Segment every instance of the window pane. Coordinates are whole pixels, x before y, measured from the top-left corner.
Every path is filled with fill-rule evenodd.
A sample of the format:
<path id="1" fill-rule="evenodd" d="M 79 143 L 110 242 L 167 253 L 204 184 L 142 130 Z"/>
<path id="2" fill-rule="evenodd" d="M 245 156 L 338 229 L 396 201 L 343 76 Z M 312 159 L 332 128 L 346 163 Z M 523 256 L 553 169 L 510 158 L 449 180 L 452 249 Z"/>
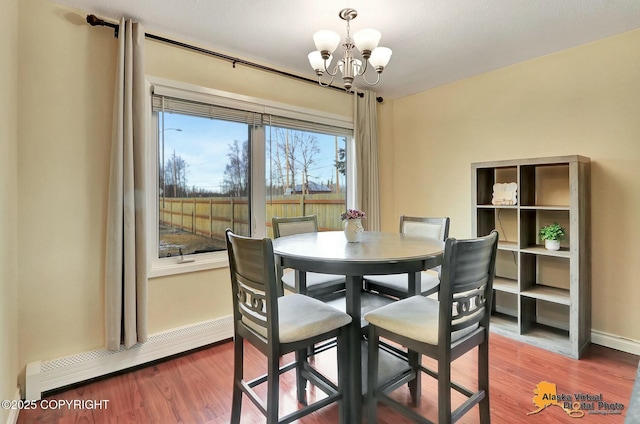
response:
<path id="1" fill-rule="evenodd" d="M 272 126 L 267 126 L 266 131 L 266 194 L 266 214 L 267 236 L 273 237 L 271 222 L 272 216 L 287 217 L 317 214 L 319 231 L 340 230 L 343 226 L 339 216 L 346 209 L 346 137 L 311 132 Z"/>
<path id="2" fill-rule="evenodd" d="M 159 112 L 158 117 L 158 209 L 159 213 L 158 234 L 158 257 L 166 257 L 225 250 L 224 229 L 231 228 L 236 234 L 249 235 L 249 148 L 251 128 L 248 124 L 175 113 Z"/>

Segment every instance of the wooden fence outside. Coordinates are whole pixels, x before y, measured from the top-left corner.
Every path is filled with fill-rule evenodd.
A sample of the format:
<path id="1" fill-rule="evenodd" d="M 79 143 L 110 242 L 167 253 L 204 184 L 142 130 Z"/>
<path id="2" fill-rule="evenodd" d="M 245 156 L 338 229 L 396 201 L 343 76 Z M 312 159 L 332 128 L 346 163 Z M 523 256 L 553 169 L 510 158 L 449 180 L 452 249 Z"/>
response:
<path id="1" fill-rule="evenodd" d="M 159 198 L 159 210 L 160 224 L 199 235 L 224 240 L 224 232 L 226 228 L 231 228 L 236 234 L 249 234 L 250 225 L 249 220 L 249 205 L 246 197 L 213 197 L 209 198 Z M 272 237 L 271 220 L 273 216 L 283 217 L 307 215 L 317 215 L 319 230 L 323 231 L 343 229 L 340 215 L 346 208 L 344 194 L 338 193 L 318 194 L 279 196 L 272 196 L 267 199 L 266 208 L 266 216 L 267 236 Z"/>

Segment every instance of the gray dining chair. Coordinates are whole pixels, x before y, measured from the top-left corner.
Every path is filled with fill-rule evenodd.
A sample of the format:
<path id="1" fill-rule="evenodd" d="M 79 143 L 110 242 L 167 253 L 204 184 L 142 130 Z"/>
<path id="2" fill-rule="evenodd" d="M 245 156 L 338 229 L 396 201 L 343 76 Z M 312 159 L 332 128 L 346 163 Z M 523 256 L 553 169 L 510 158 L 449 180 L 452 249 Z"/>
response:
<path id="1" fill-rule="evenodd" d="M 340 291 L 345 289 L 345 276 L 341 275 L 330 274 L 311 272 L 305 273 L 306 283 L 303 287 L 297 279 L 295 272 L 284 272 L 280 268 L 278 273 L 282 273 L 282 282 L 285 288 L 290 291 L 296 293 L 305 294 L 314 297 L 318 297 Z M 272 226 L 274 239 L 279 237 L 305 233 L 318 232 L 317 215 L 306 215 L 308 216 L 284 217 L 272 217 Z"/>
<path id="2" fill-rule="evenodd" d="M 435 218 L 437 217 L 418 217 L 401 215 L 400 220 L 400 225 L 399 230 L 401 234 L 437 239 L 443 241 L 448 238 L 450 220 L 449 217 Z M 370 275 L 364 276 L 364 286 L 367 291 L 371 291 L 401 299 L 409 296 L 408 289 L 408 274 L 392 274 L 390 275 Z M 421 295 L 426 296 L 437 292 L 440 281 L 439 275 L 440 267 L 430 270 L 426 270 L 421 273 Z"/>
<path id="3" fill-rule="evenodd" d="M 369 322 L 368 351 L 368 381 L 378 383 L 369 385 L 367 392 L 367 408 L 368 424 L 377 423 L 377 403 L 381 402 L 409 417 L 415 422 L 426 423 L 431 422 L 406 405 L 392 398 L 389 394 L 406 382 L 421 378 L 422 371 L 438 380 L 438 423 L 443 424 L 454 422 L 479 403 L 480 422 L 486 424 L 490 423 L 489 386 L 489 328 L 498 234 L 494 229 L 488 236 L 466 240 L 447 239 L 444 252 L 438 300 L 421 296 L 415 296 L 403 299 L 365 314 L 364 318 Z M 382 384 L 378 382 L 380 337 L 403 346 L 415 353 L 433 358 L 437 361 L 437 371 L 421 366 L 419 358 L 411 364 L 411 370 L 386 378 Z M 471 390 L 453 381 L 451 377 L 452 362 L 477 346 L 478 364 L 477 389 Z M 463 394 L 467 399 L 452 412 L 451 389 Z"/>
<path id="4" fill-rule="evenodd" d="M 280 295 L 276 274 L 272 240 L 268 238 L 254 239 L 233 234 L 229 228 L 225 232 L 232 288 L 234 330 L 234 352 L 231 424 L 240 423 L 242 397 L 244 393 L 265 416 L 267 424 L 288 423 L 296 420 L 334 402 L 338 402 L 340 423 L 346 423 L 347 409 L 342 401 L 350 383 L 346 377 L 348 370 L 348 358 L 345 346 L 347 327 L 351 321 L 350 316 L 316 299 L 299 294 Z M 308 362 L 306 352 L 312 345 L 331 339 L 337 340 L 337 385 L 323 375 Z M 283 417 L 279 417 L 279 374 L 295 369 L 298 402 L 305 405 Z M 243 365 L 245 340 L 267 357 L 267 374 L 248 381 L 244 379 Z M 306 401 L 307 381 L 328 395 L 310 404 Z M 267 388 L 266 402 L 254 391 L 254 387 L 266 383 Z M 289 364 L 280 366 L 281 357 L 295 351 L 295 360 Z"/>

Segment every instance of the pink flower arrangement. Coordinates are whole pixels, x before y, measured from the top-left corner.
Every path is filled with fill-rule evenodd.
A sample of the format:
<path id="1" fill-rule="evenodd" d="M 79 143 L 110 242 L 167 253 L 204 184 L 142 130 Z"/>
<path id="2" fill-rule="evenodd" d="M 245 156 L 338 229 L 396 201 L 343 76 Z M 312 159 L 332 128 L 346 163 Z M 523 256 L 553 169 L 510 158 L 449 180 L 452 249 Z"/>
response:
<path id="1" fill-rule="evenodd" d="M 355 209 L 347 209 L 347 211 L 341 214 L 341 220 L 362 219 L 366 219 L 366 213 L 362 211 Z"/>

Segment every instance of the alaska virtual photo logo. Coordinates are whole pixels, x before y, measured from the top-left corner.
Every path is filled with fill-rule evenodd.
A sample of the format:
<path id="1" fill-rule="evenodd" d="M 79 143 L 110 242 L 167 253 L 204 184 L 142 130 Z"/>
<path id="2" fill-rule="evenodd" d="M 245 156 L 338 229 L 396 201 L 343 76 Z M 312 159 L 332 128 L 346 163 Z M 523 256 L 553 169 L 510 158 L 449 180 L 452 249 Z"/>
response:
<path id="1" fill-rule="evenodd" d="M 537 414 L 551 406 L 559 407 L 563 410 L 570 416 L 574 418 L 580 418 L 587 414 L 600 414 L 604 415 L 613 414 L 621 414 L 625 407 L 622 403 L 605 401 L 602 394 L 587 393 L 575 392 L 570 394 L 562 393 L 558 393 L 556 384 L 545 381 L 541 381 L 533 391 L 534 395 L 532 401 L 537 409 L 526 414 L 529 415 Z"/>

